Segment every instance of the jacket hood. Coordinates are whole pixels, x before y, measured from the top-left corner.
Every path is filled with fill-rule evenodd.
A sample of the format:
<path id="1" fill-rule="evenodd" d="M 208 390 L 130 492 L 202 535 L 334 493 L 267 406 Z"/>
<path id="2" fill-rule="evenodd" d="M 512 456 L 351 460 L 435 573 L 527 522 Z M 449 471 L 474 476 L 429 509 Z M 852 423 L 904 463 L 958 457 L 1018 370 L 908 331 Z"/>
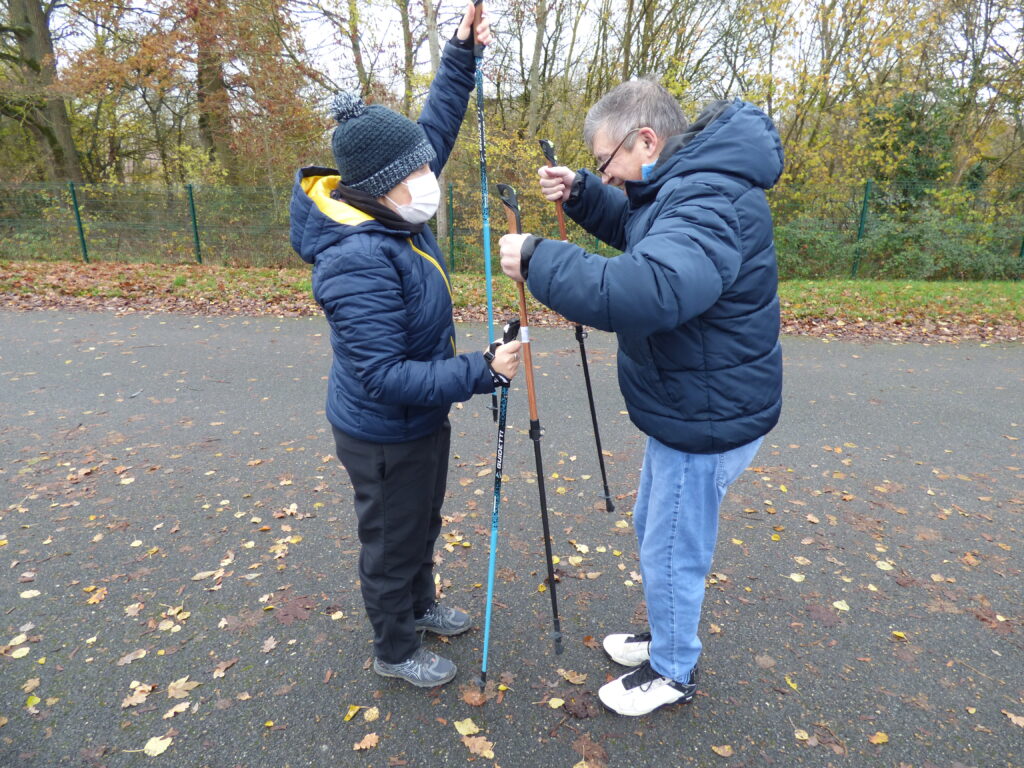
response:
<path id="1" fill-rule="evenodd" d="M 314 166 L 300 169 L 296 174 L 290 205 L 290 237 L 292 246 L 303 260 L 312 264 L 317 253 L 353 234 L 372 231 L 407 238 L 410 233 L 391 228 L 364 212 L 346 202 L 332 198 L 331 194 L 341 178 L 336 170 Z"/>
<path id="2" fill-rule="evenodd" d="M 627 182 L 627 189 L 644 197 L 647 187 L 655 193 L 668 179 L 685 174 L 706 171 L 730 174 L 745 179 L 755 186 L 768 190 L 777 183 L 783 169 L 784 155 L 780 137 L 770 118 L 754 105 L 740 100 L 729 102 L 716 102 L 704 111 L 687 132 L 667 141 L 666 148 L 647 182 Z"/>

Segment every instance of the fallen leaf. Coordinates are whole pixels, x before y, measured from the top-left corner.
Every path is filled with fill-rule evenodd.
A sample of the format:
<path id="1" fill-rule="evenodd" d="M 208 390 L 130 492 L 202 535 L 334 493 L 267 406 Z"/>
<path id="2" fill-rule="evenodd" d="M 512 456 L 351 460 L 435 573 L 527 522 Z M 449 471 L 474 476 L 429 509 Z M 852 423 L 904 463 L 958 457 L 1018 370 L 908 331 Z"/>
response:
<path id="1" fill-rule="evenodd" d="M 840 611 L 849 611 L 850 609 L 849 605 L 844 600 L 840 600 L 832 603 L 833 607 Z"/>
<path id="2" fill-rule="evenodd" d="M 147 652 L 145 649 L 138 649 L 120 658 L 116 663 L 116 665 L 121 666 L 129 664 L 133 661 L 140 659 L 146 656 Z"/>
<path id="3" fill-rule="evenodd" d="M 369 733 L 360 741 L 353 745 L 353 750 L 360 750 L 369 749 L 377 746 L 379 742 L 379 736 L 375 733 Z"/>
<path id="4" fill-rule="evenodd" d="M 592 649 L 597 649 L 601 648 L 601 645 L 592 635 L 588 635 L 583 638 L 582 642 L 585 646 Z"/>
<path id="5" fill-rule="evenodd" d="M 775 666 L 776 662 L 773 658 L 767 655 L 758 655 L 753 658 L 758 667 L 762 669 L 767 669 Z"/>
<path id="6" fill-rule="evenodd" d="M 873 744 L 879 745 L 884 744 L 889 742 L 889 738 L 887 734 L 883 732 L 879 731 L 868 738 L 869 742 Z"/>
<path id="7" fill-rule="evenodd" d="M 35 690 L 39 686 L 40 682 L 40 678 L 30 678 L 21 687 L 22 691 L 26 693 L 30 693 Z"/>
<path id="8" fill-rule="evenodd" d="M 189 692 L 201 684 L 197 681 L 189 681 L 187 674 L 186 676 L 174 681 L 168 686 L 167 693 L 169 698 L 175 698 L 180 699 L 188 696 Z"/>
<path id="9" fill-rule="evenodd" d="M 483 736 L 462 736 L 462 741 L 471 753 L 489 759 L 494 759 L 493 743 L 489 741 Z"/>
<path id="10" fill-rule="evenodd" d="M 786 684 L 794 690 L 798 690 L 798 686 L 788 675 L 784 677 Z"/>
<path id="11" fill-rule="evenodd" d="M 261 647 L 262 652 L 268 653 L 274 650 L 278 644 L 278 642 L 273 636 L 269 636 L 264 642 Z"/>
<path id="12" fill-rule="evenodd" d="M 140 705 L 145 702 L 149 694 L 156 686 L 145 684 L 139 684 L 134 687 L 133 693 L 123 699 L 121 706 L 123 708 Z"/>
<path id="13" fill-rule="evenodd" d="M 808 732 L 802 729 L 796 729 L 794 732 L 794 736 L 797 740 L 802 741 L 806 741 L 810 738 Z"/>
<path id="14" fill-rule="evenodd" d="M 149 739 L 143 749 L 145 754 L 153 757 L 161 755 L 171 744 L 173 740 L 172 737 L 154 737 Z"/>
<path id="15" fill-rule="evenodd" d="M 479 733 L 480 729 L 470 717 L 463 720 L 453 722 L 453 724 L 459 734 L 463 736 L 470 736 Z"/>
<path id="16" fill-rule="evenodd" d="M 730 745 L 714 746 L 714 744 L 711 748 L 715 753 L 723 757 L 730 757 L 735 753 Z"/>
<path id="17" fill-rule="evenodd" d="M 805 575 L 800 573 L 791 573 L 788 578 L 793 581 L 797 583 L 802 583 L 805 579 Z"/>
<path id="18" fill-rule="evenodd" d="M 580 673 L 570 670 L 560 668 L 556 670 L 560 676 L 568 682 L 575 685 L 582 685 L 585 681 L 587 677 L 587 673 Z"/>
<path id="19" fill-rule="evenodd" d="M 359 705 L 349 705 L 348 709 L 343 719 L 344 723 L 345 722 L 351 721 L 353 718 L 363 707 Z"/>
<path id="20" fill-rule="evenodd" d="M 191 706 L 191 702 L 187 701 L 183 701 L 175 705 L 162 716 L 162 719 L 169 719 L 187 710 Z"/>
<path id="21" fill-rule="evenodd" d="M 882 560 L 878 560 L 875 564 L 878 569 L 885 571 L 889 571 L 893 569 L 893 565 L 887 561 Z"/>
<path id="22" fill-rule="evenodd" d="M 380 711 L 378 707 L 370 707 L 364 711 L 363 716 L 364 721 L 368 722 L 372 722 L 377 720 L 380 715 Z"/>
<path id="23" fill-rule="evenodd" d="M 548 700 L 548 706 L 553 709 L 557 709 L 563 706 L 565 703 L 563 699 L 555 697 Z"/>
<path id="24" fill-rule="evenodd" d="M 30 599 L 38 596 L 42 593 L 38 590 L 33 590 L 26 590 L 20 593 L 20 597 L 26 599 Z"/>
<path id="25" fill-rule="evenodd" d="M 225 676 L 225 672 L 233 666 L 239 661 L 238 657 L 217 664 L 212 675 L 215 678 L 222 678 Z"/>
<path id="26" fill-rule="evenodd" d="M 1009 718 L 1011 722 L 1019 727 L 1024 728 L 1024 716 L 1016 715 L 1006 710 L 999 710 Z"/>

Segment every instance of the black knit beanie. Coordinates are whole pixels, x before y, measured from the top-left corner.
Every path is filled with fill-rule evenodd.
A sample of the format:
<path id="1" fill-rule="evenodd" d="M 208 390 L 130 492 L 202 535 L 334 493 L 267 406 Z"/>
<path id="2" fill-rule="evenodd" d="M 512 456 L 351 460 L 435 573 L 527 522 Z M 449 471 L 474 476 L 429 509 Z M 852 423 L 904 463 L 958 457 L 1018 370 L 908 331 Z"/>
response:
<path id="1" fill-rule="evenodd" d="M 347 92 L 340 92 L 333 98 L 331 114 L 339 124 L 333 131 L 332 149 L 343 184 L 371 195 L 376 198 L 382 197 L 415 170 L 436 159 L 435 151 L 420 126 L 407 118 L 381 105 L 366 105 L 357 95 Z"/>

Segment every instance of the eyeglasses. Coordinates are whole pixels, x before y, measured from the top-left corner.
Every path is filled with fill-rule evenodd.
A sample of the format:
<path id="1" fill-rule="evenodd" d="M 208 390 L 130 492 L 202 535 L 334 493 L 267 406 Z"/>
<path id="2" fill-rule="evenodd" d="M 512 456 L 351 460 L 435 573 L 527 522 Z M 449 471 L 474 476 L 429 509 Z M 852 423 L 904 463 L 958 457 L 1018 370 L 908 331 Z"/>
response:
<path id="1" fill-rule="evenodd" d="M 622 147 L 625 141 L 633 134 L 640 130 L 643 126 L 639 126 L 628 131 L 611 153 L 606 160 L 605 160 L 597 166 L 596 171 L 597 175 L 601 176 L 605 175 L 606 170 L 618 152 Z"/>

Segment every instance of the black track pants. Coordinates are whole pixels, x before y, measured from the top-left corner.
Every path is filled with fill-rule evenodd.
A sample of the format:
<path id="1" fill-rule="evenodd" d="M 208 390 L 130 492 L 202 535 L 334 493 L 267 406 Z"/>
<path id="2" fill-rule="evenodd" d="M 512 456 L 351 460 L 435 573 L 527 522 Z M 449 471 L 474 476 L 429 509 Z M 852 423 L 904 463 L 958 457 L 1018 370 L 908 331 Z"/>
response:
<path id="1" fill-rule="evenodd" d="M 408 659 L 420 647 L 414 621 L 433 604 L 435 592 L 433 577 L 433 548 L 441 528 L 440 512 L 445 494 L 450 444 L 450 425 L 446 418 L 442 427 L 427 437 L 404 443 L 386 444 L 361 441 L 334 428 L 337 456 L 348 473 L 355 491 L 354 503 L 361 545 L 359 571 L 365 608 L 374 630 L 375 654 L 381 661 L 394 664 Z"/>

